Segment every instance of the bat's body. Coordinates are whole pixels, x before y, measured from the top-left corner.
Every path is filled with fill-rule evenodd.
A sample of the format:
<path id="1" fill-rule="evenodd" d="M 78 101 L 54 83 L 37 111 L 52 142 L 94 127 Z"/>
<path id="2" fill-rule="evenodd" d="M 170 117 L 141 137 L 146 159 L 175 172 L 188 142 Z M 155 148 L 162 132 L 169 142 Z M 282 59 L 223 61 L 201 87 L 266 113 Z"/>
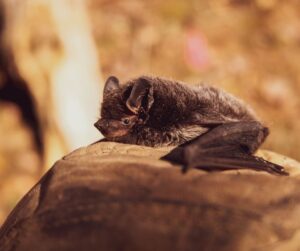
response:
<path id="1" fill-rule="evenodd" d="M 102 106 L 101 119 L 119 120 L 123 117 L 135 115 L 126 105 L 127 98 L 125 93 L 135 85 L 145 83 L 146 93 L 143 97 L 147 103 L 150 99 L 153 101 L 149 109 L 142 104 L 138 116 L 142 119 L 141 123 L 137 123 L 126 134 L 119 137 L 111 137 L 103 132 L 106 137 L 115 141 L 151 146 L 155 146 L 178 145 L 186 142 L 204 133 L 210 129 L 220 124 L 237 121 L 250 121 L 255 120 L 253 113 L 239 100 L 224 91 L 211 87 L 202 85 L 196 86 L 190 86 L 177 82 L 161 78 L 143 77 L 128 82 L 106 93 Z"/>
<path id="2" fill-rule="evenodd" d="M 203 85 L 195 86 L 189 86 L 179 82 L 162 78 L 145 76 L 130 81 L 120 86 L 118 79 L 111 76 L 106 82 L 104 90 L 104 98 L 101 113 L 101 118 L 95 125 L 104 135 L 109 140 L 120 142 L 150 146 L 166 146 L 171 145 L 175 146 L 182 145 L 164 158 L 184 165 L 208 169 L 224 169 L 240 168 L 244 166 L 257 169 L 266 163 L 252 155 L 262 143 L 268 134 L 268 129 L 259 122 L 252 111 L 242 101 L 227 93 L 217 88 Z M 273 164 L 268 171 L 279 172 L 282 168 Z"/>

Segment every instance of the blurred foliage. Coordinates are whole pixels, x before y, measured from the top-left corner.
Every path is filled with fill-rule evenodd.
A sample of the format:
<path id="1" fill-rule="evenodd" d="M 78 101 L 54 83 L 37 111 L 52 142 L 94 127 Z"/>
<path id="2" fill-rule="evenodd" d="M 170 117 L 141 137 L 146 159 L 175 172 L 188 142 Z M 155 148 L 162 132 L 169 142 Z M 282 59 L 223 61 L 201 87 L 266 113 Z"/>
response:
<path id="1" fill-rule="evenodd" d="M 93 33 L 98 47 L 101 70 L 104 76 L 115 75 L 124 81 L 136 76 L 146 74 L 164 76 L 194 84 L 206 82 L 223 88 L 248 102 L 271 129 L 271 134 L 264 147 L 300 160 L 300 101 L 298 97 L 300 92 L 300 4 L 298 0 L 281 1 L 277 0 L 188 0 L 143 1 L 135 0 L 126 1 L 116 0 L 89 0 L 88 5 Z M 8 105 L 0 104 L 0 130 L 1 134 L 0 145 L 0 222 L 19 196 L 27 190 L 37 179 L 37 163 L 28 130 L 22 126 L 16 111 Z M 52 22 L 45 22 L 45 10 L 34 8 L 34 18 L 29 23 L 32 27 L 36 26 L 40 29 L 31 29 L 35 34 L 35 42 L 31 48 L 47 69 L 54 67 L 58 60 L 51 50 L 62 52 L 53 29 L 49 28 Z M 12 184 L 9 189 L 3 187 L 7 183 Z M 24 185 L 21 190 L 17 190 L 20 183 Z M 48 44 L 52 46 L 50 51 Z"/>

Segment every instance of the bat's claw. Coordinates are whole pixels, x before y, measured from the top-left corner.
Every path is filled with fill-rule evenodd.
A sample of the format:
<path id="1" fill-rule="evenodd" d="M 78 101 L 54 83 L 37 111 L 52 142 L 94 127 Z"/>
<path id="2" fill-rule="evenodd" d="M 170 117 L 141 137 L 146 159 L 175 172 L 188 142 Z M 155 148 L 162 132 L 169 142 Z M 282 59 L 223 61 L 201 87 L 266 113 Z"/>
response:
<path id="1" fill-rule="evenodd" d="M 271 162 L 267 161 L 260 157 L 255 157 L 255 159 L 263 164 L 267 170 L 266 171 L 270 172 L 276 175 L 280 175 L 289 176 L 289 174 L 285 169 L 285 168 L 281 166 Z"/>
<path id="2" fill-rule="evenodd" d="M 274 166 L 276 167 L 272 168 L 273 173 L 279 175 L 289 176 L 289 174 L 283 167 L 279 166 Z"/>

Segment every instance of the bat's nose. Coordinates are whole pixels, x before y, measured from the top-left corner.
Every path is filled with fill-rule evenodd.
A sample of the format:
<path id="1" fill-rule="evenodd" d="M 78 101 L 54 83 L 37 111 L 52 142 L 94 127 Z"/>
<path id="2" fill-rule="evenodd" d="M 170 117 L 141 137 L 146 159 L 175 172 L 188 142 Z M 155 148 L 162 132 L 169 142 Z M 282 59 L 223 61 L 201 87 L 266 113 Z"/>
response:
<path id="1" fill-rule="evenodd" d="M 105 126 L 103 122 L 104 121 L 99 120 L 98 121 L 94 123 L 94 125 L 99 131 L 103 130 L 103 129 Z"/>
<path id="2" fill-rule="evenodd" d="M 102 134 L 107 132 L 108 128 L 110 127 L 110 123 L 109 120 L 105 119 L 100 119 L 95 123 L 94 124 L 94 125 Z"/>
<path id="3" fill-rule="evenodd" d="M 98 123 L 96 122 L 95 121 L 94 125 L 98 130 L 99 128 L 98 127 Z"/>

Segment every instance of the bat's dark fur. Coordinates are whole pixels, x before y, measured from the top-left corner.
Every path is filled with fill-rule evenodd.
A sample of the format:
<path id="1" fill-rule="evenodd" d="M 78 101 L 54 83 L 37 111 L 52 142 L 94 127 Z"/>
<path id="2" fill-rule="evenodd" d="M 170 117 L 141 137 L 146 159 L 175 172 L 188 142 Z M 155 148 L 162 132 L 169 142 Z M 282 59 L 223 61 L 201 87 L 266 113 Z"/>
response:
<path id="1" fill-rule="evenodd" d="M 155 146 L 178 145 L 188 141 L 204 133 L 210 128 L 214 127 L 219 124 L 236 121 L 248 121 L 255 120 L 253 113 L 239 100 L 231 95 L 213 87 L 202 85 L 192 87 L 179 82 L 157 77 L 148 77 L 144 76 L 130 81 L 111 90 L 104 91 L 104 100 L 102 104 L 101 117 L 98 123 L 98 127 L 103 134 L 108 138 L 117 141 L 137 144 L 149 146 Z M 110 134 L 105 131 L 114 121 L 119 121 L 128 116 L 136 116 L 132 111 L 127 108 L 126 103 L 133 85 L 144 82 L 149 83 L 151 90 L 150 98 L 154 101 L 148 112 L 142 105 L 142 112 L 138 114 L 140 122 L 136 122 L 132 128 L 123 137 L 110 137 Z M 108 123 L 107 126 L 100 126 L 104 120 Z M 148 102 L 146 93 L 143 101 Z M 122 129 L 117 126 L 116 131 Z"/>
<path id="2" fill-rule="evenodd" d="M 261 161 L 251 156 L 262 143 L 268 134 L 268 129 L 259 122 L 252 111 L 242 101 L 227 93 L 214 87 L 204 85 L 190 86 L 180 82 L 158 77 L 143 76 L 120 85 L 117 77 L 110 77 L 106 82 L 104 90 L 104 98 L 101 111 L 101 119 L 94 124 L 108 140 L 120 142 L 150 146 L 176 146 L 184 144 L 180 151 L 178 163 L 189 166 L 220 169 L 219 165 L 216 165 L 218 159 L 223 161 L 228 169 L 237 168 L 239 164 L 244 164 L 250 167 L 263 165 Z M 174 160 L 174 152 L 179 153 L 175 149 L 170 156 L 166 156 L 165 159 Z M 201 162 L 203 155 L 211 157 L 207 162 Z M 238 157 L 233 155 L 233 148 L 236 154 L 241 153 Z M 231 163 L 234 158 L 235 163 Z"/>

